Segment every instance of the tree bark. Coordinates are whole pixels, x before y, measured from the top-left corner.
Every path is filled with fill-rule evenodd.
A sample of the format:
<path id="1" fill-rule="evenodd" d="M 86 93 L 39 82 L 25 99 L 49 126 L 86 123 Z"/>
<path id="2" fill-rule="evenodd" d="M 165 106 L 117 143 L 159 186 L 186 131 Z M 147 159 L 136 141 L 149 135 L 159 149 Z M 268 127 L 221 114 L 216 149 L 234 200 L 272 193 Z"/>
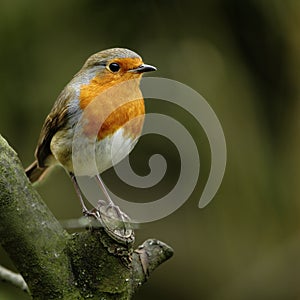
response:
<path id="1" fill-rule="evenodd" d="M 28 285 L 32 299 L 84 299 L 89 296 L 98 299 L 130 299 L 138 287 L 142 285 L 153 270 L 173 255 L 173 250 L 167 245 L 154 239 L 145 242 L 134 251 L 132 243 L 128 244 L 120 243 L 110 237 L 103 228 L 90 228 L 85 231 L 74 234 L 67 233 L 49 210 L 39 195 L 30 183 L 25 174 L 17 155 L 4 139 L 0 135 L 0 237 L 2 246 L 8 254 Z"/>

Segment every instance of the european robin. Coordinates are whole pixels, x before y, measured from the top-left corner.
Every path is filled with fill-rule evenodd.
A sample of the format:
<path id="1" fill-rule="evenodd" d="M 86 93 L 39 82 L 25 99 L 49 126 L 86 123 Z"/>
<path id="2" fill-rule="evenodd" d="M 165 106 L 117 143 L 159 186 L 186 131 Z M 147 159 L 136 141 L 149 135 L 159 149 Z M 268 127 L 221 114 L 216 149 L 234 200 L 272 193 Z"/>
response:
<path id="1" fill-rule="evenodd" d="M 141 133 L 143 125 L 143 117 L 145 113 L 144 100 L 139 87 L 139 83 L 143 73 L 157 70 L 153 66 L 144 64 L 141 57 L 133 51 L 122 48 L 114 48 L 99 52 L 89 57 L 81 69 L 65 87 L 59 95 L 42 128 L 35 153 L 36 160 L 26 169 L 26 173 L 32 183 L 41 180 L 48 169 L 57 164 L 61 165 L 69 173 L 82 206 L 83 214 L 89 214 L 84 202 L 75 175 L 94 176 L 110 202 L 111 200 L 99 175 L 101 173 L 129 154 L 135 145 Z M 73 166 L 72 146 L 76 128 L 82 130 L 82 137 L 77 142 L 83 149 L 80 159 L 80 166 L 76 173 Z M 96 159 L 97 173 L 89 164 L 89 155 L 84 149 L 84 141 L 93 139 Z M 82 117 L 89 107 L 89 111 L 86 123 L 79 123 Z M 117 140 L 119 151 L 112 151 L 112 140 Z M 94 138 L 91 133 L 94 129 L 95 124 L 101 124 L 96 133 Z M 109 89 L 119 85 L 117 92 L 106 93 Z M 132 96 L 133 101 L 128 101 L 121 100 Z M 97 100 L 97 105 L 90 105 Z M 128 85 L 122 84 L 130 81 Z"/>

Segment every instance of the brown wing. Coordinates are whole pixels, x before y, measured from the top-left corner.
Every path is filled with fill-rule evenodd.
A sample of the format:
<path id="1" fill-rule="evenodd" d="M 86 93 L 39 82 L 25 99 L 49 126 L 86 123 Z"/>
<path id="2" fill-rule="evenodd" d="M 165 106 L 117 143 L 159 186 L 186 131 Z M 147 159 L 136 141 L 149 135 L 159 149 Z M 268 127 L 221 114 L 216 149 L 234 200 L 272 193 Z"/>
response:
<path id="1" fill-rule="evenodd" d="M 61 93 L 55 103 L 51 111 L 47 117 L 42 127 L 40 135 L 35 153 L 36 158 L 38 162 L 38 166 L 41 168 L 46 167 L 45 162 L 52 154 L 50 147 L 50 144 L 53 137 L 60 129 L 64 127 L 69 117 L 67 104 L 74 94 L 73 89 L 66 87 Z"/>

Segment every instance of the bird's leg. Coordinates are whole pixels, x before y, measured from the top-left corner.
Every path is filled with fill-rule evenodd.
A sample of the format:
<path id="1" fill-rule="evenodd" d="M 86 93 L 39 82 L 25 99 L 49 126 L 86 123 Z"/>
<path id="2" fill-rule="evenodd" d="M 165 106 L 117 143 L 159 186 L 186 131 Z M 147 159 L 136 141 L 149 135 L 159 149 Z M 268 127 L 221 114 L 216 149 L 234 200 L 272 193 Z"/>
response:
<path id="1" fill-rule="evenodd" d="M 105 209 L 108 213 L 108 210 L 110 210 L 110 217 L 115 219 L 118 220 L 122 220 L 123 218 L 123 214 L 118 206 L 115 205 L 112 200 L 100 176 L 101 175 L 96 175 L 95 178 L 100 187 L 108 201 L 108 206 L 107 204 L 106 206 L 104 201 L 99 201 L 98 204 L 99 207 L 105 207 Z"/>
<path id="2" fill-rule="evenodd" d="M 121 211 L 119 207 L 114 204 L 99 174 L 94 177 L 101 189 L 105 195 L 107 199 L 108 203 L 105 203 L 105 201 L 99 200 L 96 209 L 95 216 L 100 222 L 103 226 L 108 235 L 118 242 L 126 244 L 134 242 L 134 234 L 133 230 L 131 226 L 131 220 L 126 214 Z"/>
<path id="3" fill-rule="evenodd" d="M 105 195 L 105 196 L 107 199 L 110 205 L 114 205 L 113 201 L 112 201 L 110 196 L 100 176 L 101 175 L 96 175 L 95 178 L 98 184 Z"/>
<path id="4" fill-rule="evenodd" d="M 90 213 L 86 206 L 85 205 L 80 189 L 76 178 L 74 174 L 72 173 L 70 173 L 70 176 L 72 180 L 76 193 L 79 198 L 82 208 L 82 213 L 85 215 L 89 216 L 90 214 Z"/>

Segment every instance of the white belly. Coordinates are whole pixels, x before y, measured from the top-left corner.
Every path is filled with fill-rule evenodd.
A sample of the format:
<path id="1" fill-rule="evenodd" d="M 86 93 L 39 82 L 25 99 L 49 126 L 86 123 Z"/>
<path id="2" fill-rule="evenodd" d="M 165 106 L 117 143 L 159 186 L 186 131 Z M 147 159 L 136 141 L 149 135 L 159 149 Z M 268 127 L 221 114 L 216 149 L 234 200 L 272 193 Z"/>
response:
<path id="1" fill-rule="evenodd" d="M 99 174 L 108 169 L 119 162 L 127 156 L 131 151 L 134 147 L 138 140 L 138 138 L 132 138 L 128 135 L 124 135 L 124 131 L 121 127 L 113 134 L 106 137 L 100 141 L 97 140 L 96 142 L 89 139 L 82 140 L 77 143 L 73 143 L 72 156 L 72 163 L 73 161 L 72 171 L 75 175 L 80 176 L 93 176 Z"/>

